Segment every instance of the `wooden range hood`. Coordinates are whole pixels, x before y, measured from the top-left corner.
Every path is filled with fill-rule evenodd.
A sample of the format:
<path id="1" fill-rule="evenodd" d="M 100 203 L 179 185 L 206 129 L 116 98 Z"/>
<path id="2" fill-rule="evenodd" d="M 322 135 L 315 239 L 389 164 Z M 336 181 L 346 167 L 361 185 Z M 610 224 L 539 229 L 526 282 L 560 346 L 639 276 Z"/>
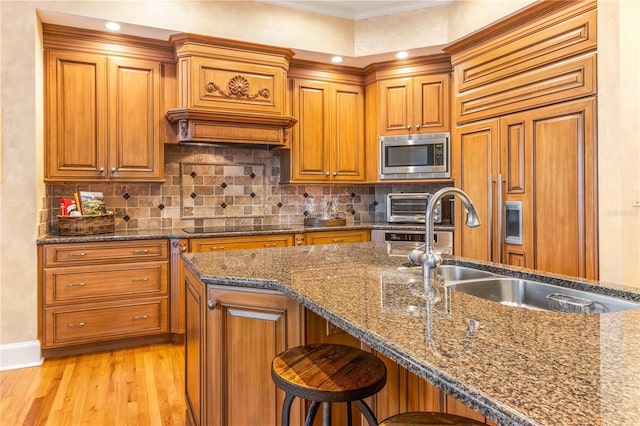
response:
<path id="1" fill-rule="evenodd" d="M 298 121 L 290 115 L 287 99 L 287 73 L 293 52 L 289 49 L 184 33 L 171 35 L 170 42 L 174 49 L 177 61 L 178 99 L 179 107 L 166 111 L 165 118 L 175 126 L 176 142 L 255 144 L 287 148 L 289 129 Z"/>

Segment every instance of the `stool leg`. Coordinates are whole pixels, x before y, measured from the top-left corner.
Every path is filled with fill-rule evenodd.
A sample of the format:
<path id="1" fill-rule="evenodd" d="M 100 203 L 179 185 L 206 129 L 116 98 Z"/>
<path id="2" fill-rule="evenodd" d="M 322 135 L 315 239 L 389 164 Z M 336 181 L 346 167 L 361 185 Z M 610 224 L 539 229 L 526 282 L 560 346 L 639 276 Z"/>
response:
<path id="1" fill-rule="evenodd" d="M 320 404 L 318 401 L 312 401 L 310 408 L 305 421 L 305 426 L 312 426 L 314 420 L 317 413 L 318 408 Z"/>
<path id="2" fill-rule="evenodd" d="M 370 408 L 365 402 L 361 400 L 358 400 L 354 402 L 358 407 L 368 422 L 369 426 L 377 426 L 378 423 L 376 418 L 375 415 Z"/>
<path id="3" fill-rule="evenodd" d="M 282 414 L 282 426 L 289 426 L 290 420 L 290 411 L 293 400 L 295 397 L 295 395 L 287 393 L 285 397 L 285 399 L 283 403 Z"/>
<path id="4" fill-rule="evenodd" d="M 323 402 L 323 416 L 322 425 L 325 426 L 331 426 L 331 403 L 327 402 Z"/>
<path id="5" fill-rule="evenodd" d="M 346 413 L 347 419 L 347 426 L 352 426 L 352 412 L 351 401 L 347 401 L 346 403 L 347 409 Z"/>

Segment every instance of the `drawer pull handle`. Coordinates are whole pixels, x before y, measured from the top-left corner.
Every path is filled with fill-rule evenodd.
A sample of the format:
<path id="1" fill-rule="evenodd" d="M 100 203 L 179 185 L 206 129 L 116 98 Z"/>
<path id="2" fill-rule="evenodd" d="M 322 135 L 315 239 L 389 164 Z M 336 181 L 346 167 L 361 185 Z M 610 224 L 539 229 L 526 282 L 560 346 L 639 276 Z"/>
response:
<path id="1" fill-rule="evenodd" d="M 264 247 L 276 247 L 277 245 L 277 243 L 264 243 Z"/>
<path id="2" fill-rule="evenodd" d="M 71 287 L 82 287 L 86 286 L 86 283 L 82 282 L 78 282 L 80 283 L 70 283 L 66 286 Z"/>
<path id="3" fill-rule="evenodd" d="M 210 251 L 223 250 L 225 249 L 225 246 L 213 246 L 209 248 Z"/>
<path id="4" fill-rule="evenodd" d="M 149 315 L 148 315 L 144 314 L 146 315 L 133 316 L 132 319 L 133 320 L 135 321 L 140 320 L 148 319 L 149 317 Z"/>
<path id="5" fill-rule="evenodd" d="M 132 281 L 135 282 L 144 282 L 148 281 L 148 278 L 144 277 L 142 278 L 133 278 Z"/>
<path id="6" fill-rule="evenodd" d="M 149 250 L 147 249 L 135 249 L 137 250 L 133 250 L 133 254 L 148 254 L 149 252 Z"/>
<path id="7" fill-rule="evenodd" d="M 332 240 L 334 243 L 338 243 L 343 242 L 343 239 L 341 238 L 335 238 Z"/>
<path id="8" fill-rule="evenodd" d="M 84 322 L 78 322 L 74 323 L 70 323 L 69 322 L 68 327 L 82 327 L 86 325 L 86 323 Z"/>
<path id="9" fill-rule="evenodd" d="M 69 253 L 68 256 L 71 257 L 79 257 L 86 256 L 86 253 L 82 252 L 79 252 L 75 253 Z"/>

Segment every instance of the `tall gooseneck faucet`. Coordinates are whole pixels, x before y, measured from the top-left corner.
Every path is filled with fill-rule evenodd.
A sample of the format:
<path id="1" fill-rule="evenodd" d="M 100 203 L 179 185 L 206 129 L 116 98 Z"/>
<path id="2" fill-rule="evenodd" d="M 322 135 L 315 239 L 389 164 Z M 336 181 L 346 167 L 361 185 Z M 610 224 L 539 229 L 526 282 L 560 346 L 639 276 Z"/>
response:
<path id="1" fill-rule="evenodd" d="M 481 224 L 473 203 L 470 198 L 465 192 L 458 188 L 452 187 L 447 187 L 438 191 L 430 197 L 425 214 L 425 245 L 424 251 L 417 249 L 413 250 L 409 255 L 409 259 L 414 263 L 421 263 L 423 266 L 423 274 L 425 281 L 425 286 L 428 284 L 429 280 L 433 280 L 435 276 L 435 269 L 441 265 L 442 259 L 439 253 L 435 252 L 434 247 L 434 227 L 433 214 L 436 203 L 446 195 L 451 194 L 458 196 L 462 201 L 467 214 L 466 221 L 466 226 L 473 227 L 477 227 Z"/>

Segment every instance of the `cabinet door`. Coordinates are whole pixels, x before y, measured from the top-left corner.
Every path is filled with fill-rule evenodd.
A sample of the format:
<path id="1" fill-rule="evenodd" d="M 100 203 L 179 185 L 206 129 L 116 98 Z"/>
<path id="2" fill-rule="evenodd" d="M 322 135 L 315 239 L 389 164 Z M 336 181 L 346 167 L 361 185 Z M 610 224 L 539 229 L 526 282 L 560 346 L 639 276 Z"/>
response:
<path id="1" fill-rule="evenodd" d="M 210 286 L 208 290 L 207 303 L 210 308 L 207 315 L 208 332 L 207 357 L 209 388 L 207 392 L 207 424 L 228 425 L 269 425 L 276 426 L 281 424 L 281 409 L 285 394 L 276 387 L 271 378 L 271 364 L 276 355 L 290 347 L 300 345 L 302 341 L 301 323 L 302 319 L 302 307 L 290 298 L 276 292 L 267 291 L 241 290 Z M 302 404 L 296 398 L 291 411 L 292 424 L 299 424 L 302 417 Z"/>
<path id="2" fill-rule="evenodd" d="M 208 364 L 205 350 L 208 346 L 206 331 L 206 316 L 207 312 L 205 286 L 193 274 L 190 270 L 184 269 L 185 305 L 185 400 L 187 407 L 187 424 L 199 426 L 205 424 L 207 407 L 206 403 L 207 381 L 211 379 L 207 373 Z"/>
<path id="3" fill-rule="evenodd" d="M 596 184 L 595 119 L 595 99 L 586 99 L 555 105 L 505 117 L 501 121 L 501 138 L 505 141 L 503 150 L 524 143 L 526 172 L 518 174 L 506 172 L 505 191 L 517 188 L 519 179 L 524 181 L 525 190 L 523 218 L 524 242 L 528 257 L 526 266 L 545 271 L 593 279 L 598 277 Z M 513 163 L 518 156 L 503 154 L 508 159 Z"/>
<path id="4" fill-rule="evenodd" d="M 78 178 L 99 179 L 107 178 L 107 157 L 107 60 L 105 56 L 74 52 L 49 50 L 46 54 L 46 115 L 45 180 L 80 179 Z"/>
<path id="5" fill-rule="evenodd" d="M 499 169 L 498 160 L 498 119 L 466 125 L 454 129 L 452 153 L 453 163 L 453 168 L 458 187 L 465 191 L 474 203 L 482 225 L 476 228 L 464 227 L 465 213 L 460 202 L 456 197 L 455 220 L 455 254 L 461 256 L 488 261 L 494 260 L 497 249 L 494 243 L 496 232 L 496 220 L 494 216 L 495 204 L 495 193 L 498 189 L 497 181 Z"/>
<path id="6" fill-rule="evenodd" d="M 361 86 L 351 85 L 333 85 L 332 95 L 331 128 L 331 138 L 332 142 L 330 153 L 331 157 L 330 168 L 332 181 L 365 181 L 365 149 L 364 126 L 364 90 Z"/>
<path id="7" fill-rule="evenodd" d="M 450 78 L 448 74 L 439 74 L 413 78 L 413 107 L 414 111 L 413 118 L 415 121 L 413 125 L 417 133 L 439 132 L 448 132 L 450 129 Z"/>
<path id="8" fill-rule="evenodd" d="M 402 78 L 398 79 L 384 80 L 379 83 L 379 109 L 380 135 L 397 135 L 410 133 L 414 130 L 412 126 L 413 122 L 412 98 L 413 94 L 412 89 L 412 78 Z"/>
<path id="9" fill-rule="evenodd" d="M 111 179 L 136 180 L 161 180 L 164 174 L 163 161 L 163 148 L 160 137 L 162 114 L 160 110 L 161 102 L 161 65 L 157 62 L 144 60 L 110 57 L 109 62 L 109 119 L 110 123 L 109 144 L 109 175 Z"/>
<path id="10" fill-rule="evenodd" d="M 292 179 L 298 181 L 328 181 L 330 177 L 330 167 L 328 163 L 330 156 L 330 137 L 331 133 L 330 112 L 331 90 L 330 84 L 321 82 L 306 80 L 296 80 L 294 86 L 294 94 L 293 105 L 294 115 L 298 120 L 295 129 L 291 153 L 292 157 Z"/>

